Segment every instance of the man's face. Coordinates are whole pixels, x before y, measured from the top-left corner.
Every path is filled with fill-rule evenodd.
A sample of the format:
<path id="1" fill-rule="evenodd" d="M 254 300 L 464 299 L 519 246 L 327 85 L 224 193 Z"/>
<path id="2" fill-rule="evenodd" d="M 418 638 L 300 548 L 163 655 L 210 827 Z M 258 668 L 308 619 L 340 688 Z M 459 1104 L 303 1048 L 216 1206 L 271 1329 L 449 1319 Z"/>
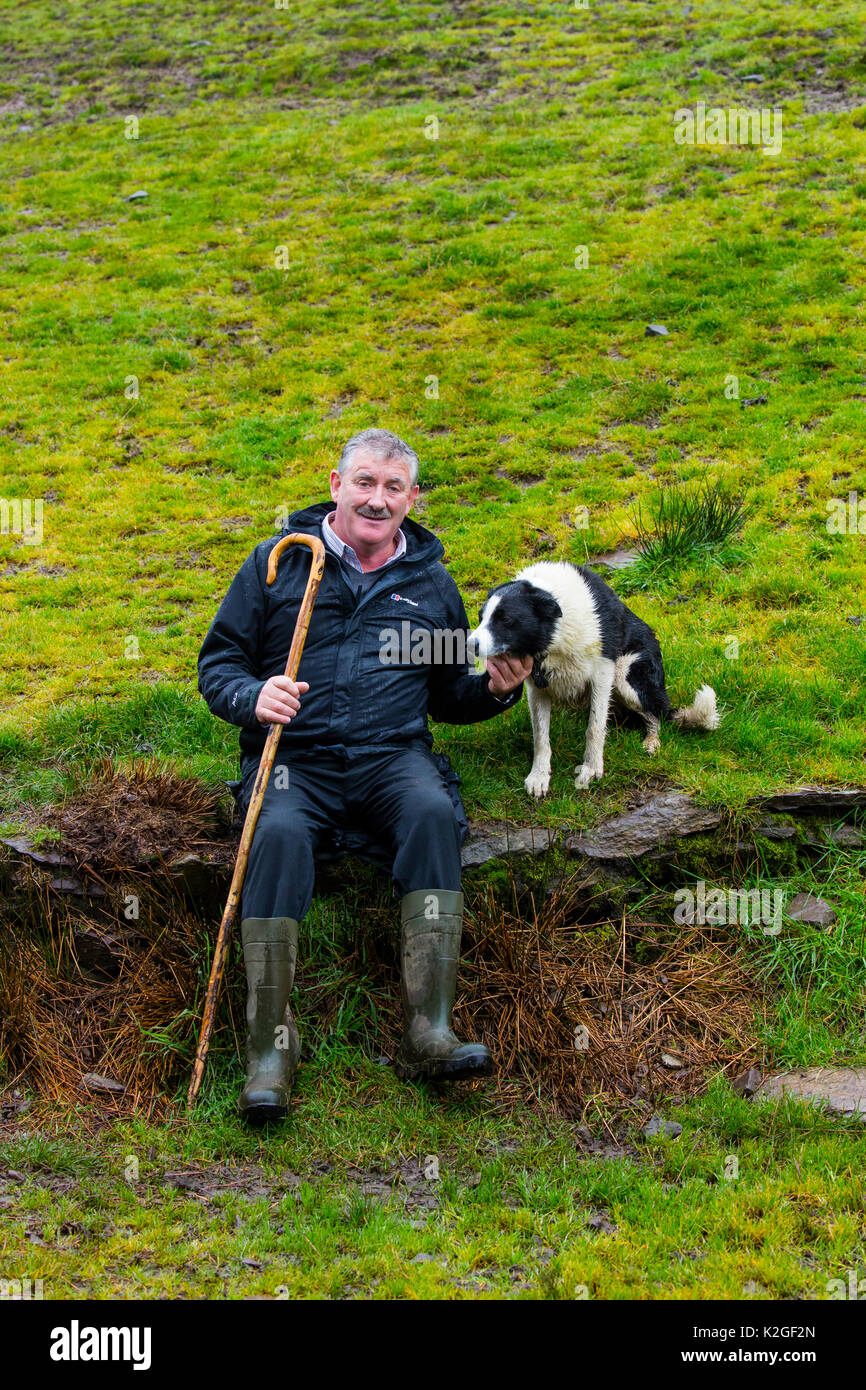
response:
<path id="1" fill-rule="evenodd" d="M 411 485 L 409 467 L 399 460 L 384 461 L 369 450 L 359 450 L 342 477 L 335 468 L 330 475 L 330 494 L 336 505 L 336 513 L 333 524 L 336 533 L 359 554 L 369 554 L 390 544 L 418 494 L 419 487 Z"/>

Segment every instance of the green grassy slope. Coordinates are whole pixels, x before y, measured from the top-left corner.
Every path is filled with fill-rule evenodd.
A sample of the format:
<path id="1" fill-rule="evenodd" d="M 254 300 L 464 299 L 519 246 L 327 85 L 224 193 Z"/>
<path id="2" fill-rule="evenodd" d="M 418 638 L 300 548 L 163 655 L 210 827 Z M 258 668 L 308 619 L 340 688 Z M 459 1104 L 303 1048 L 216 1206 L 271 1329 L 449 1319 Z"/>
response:
<path id="1" fill-rule="evenodd" d="M 355 429 L 379 421 L 407 435 L 425 464 L 419 518 L 440 534 L 472 615 L 485 591 L 532 556 L 585 559 L 632 535 L 630 514 L 655 488 L 716 471 L 755 502 L 755 514 L 736 548 L 715 565 L 679 568 L 629 598 L 662 638 L 674 698 L 689 698 L 699 678 L 715 684 L 728 716 L 718 736 L 692 740 L 671 731 L 652 766 L 631 732 L 610 738 L 606 786 L 578 799 L 570 784 L 583 737 L 572 716 L 555 722 L 554 798 L 541 815 L 576 820 L 596 814 L 650 770 L 732 804 L 766 787 L 805 780 L 863 781 L 864 610 L 864 539 L 826 533 L 827 501 L 866 492 L 861 456 L 866 80 L 858 6 L 768 5 L 751 14 L 727 2 L 689 9 L 647 4 L 333 5 L 299 2 L 289 10 L 218 5 L 70 4 L 49 31 L 33 7 L 1 7 L 0 115 L 5 175 L 0 212 L 0 313 L 5 344 L 0 382 L 2 496 L 45 499 L 43 544 L 0 535 L 0 617 L 5 693 L 2 735 L 10 779 L 33 789 L 36 762 L 68 752 L 70 730 L 93 718 L 109 746 L 130 753 L 142 739 L 190 770 L 231 776 L 237 732 L 206 729 L 195 687 L 195 655 L 220 598 L 243 559 L 290 508 L 319 498 L 339 444 Z M 471 809 L 528 818 L 526 706 L 484 728 L 439 732 L 463 775 Z M 698 102 L 782 109 L 783 150 L 676 145 L 674 110 Z M 114 714 L 90 705 L 93 697 L 135 702 Z M 644 338 L 647 322 L 667 324 L 669 339 Z"/>
<path id="2" fill-rule="evenodd" d="M 767 1114 L 720 1087 L 678 1113 L 684 1134 L 596 1154 L 583 1153 L 572 1131 L 525 1120 L 519 1127 L 486 1108 L 482 1098 L 430 1102 L 368 1062 L 347 1070 L 331 1064 L 304 1072 L 292 1124 L 263 1143 L 230 1118 L 228 1093 L 191 1128 L 127 1124 L 93 1142 L 33 1135 L 8 1144 L 4 1159 L 18 1174 L 4 1213 L 4 1267 L 18 1278 L 42 1279 L 44 1298 L 118 1298 L 629 1299 L 826 1300 L 862 1277 L 866 1255 L 862 1219 L 863 1126 L 825 1119 L 795 1106 Z"/>

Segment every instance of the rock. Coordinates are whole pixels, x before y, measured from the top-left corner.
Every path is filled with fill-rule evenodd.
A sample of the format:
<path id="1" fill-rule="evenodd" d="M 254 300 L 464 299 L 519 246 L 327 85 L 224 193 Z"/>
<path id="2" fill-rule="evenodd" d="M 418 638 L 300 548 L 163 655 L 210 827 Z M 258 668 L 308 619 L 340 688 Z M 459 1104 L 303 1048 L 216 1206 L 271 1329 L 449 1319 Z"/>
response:
<path id="1" fill-rule="evenodd" d="M 126 1087 L 121 1083 L 109 1078 L 93 1073 L 82 1074 L 79 1084 L 81 1088 L 96 1092 L 119 1094 L 125 1093 Z"/>
<path id="2" fill-rule="evenodd" d="M 3 838 L 0 842 L 22 856 L 31 859 L 34 863 L 66 867 L 73 866 L 73 861 L 55 852 L 44 853 L 36 849 L 27 837 Z"/>
<path id="3" fill-rule="evenodd" d="M 30 1099 L 23 1096 L 19 1090 L 15 1088 L 10 1098 L 0 1100 L 0 1115 L 4 1118 L 10 1118 L 14 1115 L 20 1115 L 26 1113 L 30 1108 L 32 1103 Z"/>
<path id="4" fill-rule="evenodd" d="M 852 825 L 844 824 L 836 828 L 826 827 L 825 832 L 829 840 L 837 846 L 856 848 L 861 847 L 866 839 L 861 831 Z"/>
<path id="5" fill-rule="evenodd" d="M 107 897 L 106 890 L 101 884 L 92 881 L 86 884 L 75 878 L 55 878 L 50 881 L 48 886 L 55 891 L 72 894 L 84 898 L 92 898 Z"/>
<path id="6" fill-rule="evenodd" d="M 787 1095 L 792 1095 L 817 1106 L 826 1105 L 830 1110 L 839 1114 L 858 1115 L 866 1121 L 866 1067 L 842 1068 L 816 1067 L 777 1073 L 765 1078 L 754 1096 L 755 1100 L 778 1100 Z"/>
<path id="7" fill-rule="evenodd" d="M 669 336 L 669 331 L 666 326 L 659 324 L 651 324 L 646 327 L 645 332 L 645 337 L 665 336 Z"/>
<path id="8" fill-rule="evenodd" d="M 667 1120 L 655 1113 L 648 1122 L 642 1128 L 641 1132 L 648 1138 L 660 1136 L 675 1138 L 682 1134 L 684 1128 L 677 1122 Z"/>
<path id="9" fill-rule="evenodd" d="M 565 844 L 570 854 L 610 861 L 636 859 L 654 850 L 659 850 L 670 840 L 716 828 L 721 824 L 721 813 L 717 808 L 697 806 L 687 794 L 679 792 L 664 792 L 652 798 L 633 810 L 612 818 L 589 832 L 570 837 Z"/>
<path id="10" fill-rule="evenodd" d="M 767 397 L 764 395 L 753 398 L 744 398 L 741 402 L 742 407 L 752 407 L 767 404 Z"/>
<path id="11" fill-rule="evenodd" d="M 124 198 L 124 201 L 129 203 L 134 202 L 139 202 L 144 200 L 149 196 L 145 190 L 138 190 Z"/>
<path id="12" fill-rule="evenodd" d="M 553 848 L 557 836 L 543 827 L 513 827 L 504 822 L 478 823 L 471 824 L 462 849 L 462 864 L 464 869 L 479 867 L 491 860 L 516 854 L 542 854 Z"/>
<path id="13" fill-rule="evenodd" d="M 419 1252 L 408 1262 L 412 1264 L 419 1264 L 435 1262 L 436 1258 L 434 1255 L 423 1252 Z"/>
<path id="14" fill-rule="evenodd" d="M 170 862 L 169 870 L 173 879 L 186 890 L 189 895 L 195 899 L 204 899 L 211 890 L 213 882 L 213 865 L 194 853 L 188 853 Z"/>
<path id="15" fill-rule="evenodd" d="M 662 1065 L 667 1068 L 677 1070 L 682 1068 L 684 1064 L 682 1057 L 668 1052 L 662 1052 L 660 1059 Z"/>
<path id="16" fill-rule="evenodd" d="M 606 1212 L 601 1211 L 593 1214 L 587 1218 L 586 1226 L 590 1229 L 602 1233 L 615 1233 L 619 1228 L 612 1222 Z"/>
<path id="17" fill-rule="evenodd" d="M 830 926 L 836 920 L 837 914 L 832 905 L 822 899 L 807 893 L 799 893 L 790 901 L 785 910 L 785 914 L 789 919 L 814 924 L 825 927 Z"/>
<path id="18" fill-rule="evenodd" d="M 863 615 L 849 615 L 846 620 L 858 629 L 866 619 Z"/>
<path id="19" fill-rule="evenodd" d="M 766 797 L 756 798 L 754 804 L 758 804 L 762 809 L 796 814 L 827 811 L 843 814 L 848 810 L 866 807 L 866 787 L 838 788 L 809 785 L 803 787 L 777 793 Z"/>
<path id="20" fill-rule="evenodd" d="M 796 836 L 797 832 L 794 826 L 789 825 L 770 820 L 758 823 L 755 827 L 756 833 L 767 839 L 778 841 L 790 839 Z"/>
<path id="21" fill-rule="evenodd" d="M 119 974 L 122 958 L 122 944 L 114 935 L 92 928 L 76 927 L 73 931 L 75 954 L 79 964 L 85 970 L 96 971 L 113 978 Z"/>
<path id="22" fill-rule="evenodd" d="M 751 1097 L 760 1087 L 762 1080 L 762 1072 L 756 1067 L 751 1067 L 739 1075 L 731 1084 L 735 1092 L 747 1098 Z"/>
<path id="23" fill-rule="evenodd" d="M 620 549 L 604 555 L 590 557 L 588 565 L 604 565 L 611 569 L 618 570 L 633 565 L 639 557 L 640 553 L 637 549 Z"/>

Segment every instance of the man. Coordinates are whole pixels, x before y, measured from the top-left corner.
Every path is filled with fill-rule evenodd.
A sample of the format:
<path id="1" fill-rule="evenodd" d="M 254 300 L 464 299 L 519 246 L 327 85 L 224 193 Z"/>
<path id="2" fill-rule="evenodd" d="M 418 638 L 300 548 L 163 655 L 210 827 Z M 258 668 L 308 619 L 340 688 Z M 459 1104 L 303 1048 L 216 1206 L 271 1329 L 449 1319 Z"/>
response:
<path id="1" fill-rule="evenodd" d="M 266 585 L 267 561 L 278 535 L 259 544 L 237 573 L 202 646 L 198 660 L 199 688 L 213 714 L 241 726 L 242 805 L 247 806 L 270 723 L 285 725 L 252 844 L 242 898 L 242 936 L 248 987 L 247 1077 L 238 1107 L 249 1124 L 260 1124 L 286 1116 L 300 1043 L 288 1002 L 294 979 L 299 924 L 312 903 L 315 852 L 333 845 L 335 835 L 361 827 L 385 852 L 401 899 L 401 969 L 405 1030 L 394 1066 L 401 1077 L 447 1080 L 489 1074 L 493 1062 L 486 1046 L 460 1042 L 450 1027 L 462 928 L 461 833 L 455 808 L 432 750 L 427 718 L 460 724 L 481 721 L 515 705 L 532 664 L 510 656 L 489 659 L 484 673 L 475 673 L 453 637 L 465 635 L 469 622 L 457 588 L 440 561 L 444 547 L 429 531 L 407 518 L 418 492 L 418 455 L 395 434 L 371 428 L 349 439 L 329 480 L 333 506 L 323 502 L 291 515 L 285 530 L 321 536 L 326 546 L 325 566 L 296 682 L 282 675 L 309 569 L 309 548 L 292 546 L 282 557 L 273 586 Z M 411 643 L 393 642 L 410 627 Z"/>

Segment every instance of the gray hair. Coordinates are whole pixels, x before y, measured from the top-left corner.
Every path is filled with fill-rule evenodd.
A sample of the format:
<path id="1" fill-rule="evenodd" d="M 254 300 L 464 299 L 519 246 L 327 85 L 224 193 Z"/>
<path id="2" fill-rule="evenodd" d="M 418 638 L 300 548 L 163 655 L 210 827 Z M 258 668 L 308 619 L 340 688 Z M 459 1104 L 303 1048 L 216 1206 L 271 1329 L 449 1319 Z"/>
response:
<path id="1" fill-rule="evenodd" d="M 378 428 L 368 428 L 352 436 L 344 446 L 337 467 L 342 476 L 351 463 L 354 455 L 358 450 L 369 449 L 383 461 L 396 460 L 403 463 L 409 468 L 410 482 L 413 487 L 417 484 L 419 472 L 419 461 L 416 452 L 393 432 Z"/>

